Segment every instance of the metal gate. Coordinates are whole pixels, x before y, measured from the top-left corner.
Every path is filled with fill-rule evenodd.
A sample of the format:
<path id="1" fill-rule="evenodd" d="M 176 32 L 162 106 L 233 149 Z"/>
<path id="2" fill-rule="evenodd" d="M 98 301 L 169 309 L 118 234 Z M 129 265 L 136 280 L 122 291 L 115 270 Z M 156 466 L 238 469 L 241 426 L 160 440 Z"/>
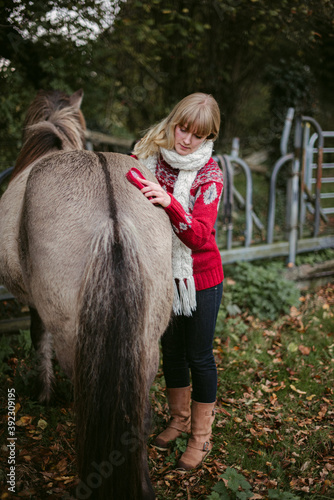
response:
<path id="1" fill-rule="evenodd" d="M 334 214 L 334 132 L 328 131 L 322 133 L 324 141 L 321 183 L 322 189 L 320 193 L 320 215 L 324 222 L 328 223 L 328 219 L 327 215 Z M 306 145 L 305 151 L 306 151 L 304 178 L 303 176 L 305 194 L 302 199 L 301 214 L 301 225 L 305 219 L 306 209 L 314 214 L 314 207 L 312 203 L 312 199 L 315 195 L 315 188 L 317 181 L 316 173 L 317 169 L 317 164 L 316 159 L 319 154 L 319 150 L 317 146 L 319 142 L 319 136 L 315 132 L 310 138 L 310 127 L 306 126 L 304 133 L 304 141 Z"/>
<path id="2" fill-rule="evenodd" d="M 265 223 L 260 221 L 253 209 L 253 186 L 251 169 L 238 155 L 237 140 L 233 142 L 231 155 L 218 155 L 214 158 L 219 162 L 224 174 L 225 185 L 222 206 L 220 215 L 223 220 L 223 229 L 226 233 L 226 249 L 221 250 L 222 263 L 230 263 L 242 260 L 251 260 L 286 256 L 291 265 L 295 264 L 296 255 L 300 253 L 319 250 L 327 248 L 334 248 L 334 221 L 329 216 L 334 213 L 334 201 L 330 206 L 327 201 L 334 200 L 334 165 L 333 161 L 334 145 L 326 145 L 334 136 L 334 132 L 323 132 L 320 126 L 313 118 L 306 116 L 296 116 L 295 121 L 292 151 L 288 153 L 291 128 L 294 115 L 294 108 L 289 108 L 286 118 L 281 140 L 281 156 L 275 164 L 273 168 L 270 180 L 266 243 L 258 245 L 252 244 L 253 222 L 259 229 L 264 230 Z M 274 235 L 276 202 L 277 178 L 283 166 L 288 166 L 290 175 L 287 183 L 286 192 L 287 236 L 286 240 L 275 241 Z M 233 239 L 233 215 L 234 203 L 237 199 L 244 206 L 245 215 L 244 246 L 237 245 Z M 234 185 L 234 172 L 235 166 L 241 167 L 245 175 L 246 189 L 245 200 L 238 192 Z M 313 233 L 307 237 L 303 237 L 306 216 L 308 212 L 312 215 Z M 320 218 L 329 228 L 328 234 L 320 235 Z M 310 137 L 312 127 L 316 132 Z M 323 208 L 324 200 L 327 204 Z"/>

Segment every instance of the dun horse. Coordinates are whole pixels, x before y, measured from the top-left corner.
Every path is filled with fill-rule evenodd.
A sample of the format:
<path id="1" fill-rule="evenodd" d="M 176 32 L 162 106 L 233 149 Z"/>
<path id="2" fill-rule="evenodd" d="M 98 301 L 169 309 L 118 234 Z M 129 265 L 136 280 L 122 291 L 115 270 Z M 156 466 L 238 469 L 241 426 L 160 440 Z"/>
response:
<path id="1" fill-rule="evenodd" d="M 41 91 L 29 109 L 25 126 L 24 143 L 8 187 L 0 202 L 0 281 L 19 299 L 32 308 L 32 338 L 41 358 L 41 374 L 44 385 L 42 399 L 49 399 L 52 381 L 52 353 L 54 349 L 61 367 L 74 382 L 75 403 L 77 423 L 77 448 L 80 482 L 76 492 L 77 499 L 119 500 L 154 499 L 154 493 L 149 479 L 146 450 L 149 415 L 149 389 L 158 368 L 159 351 L 158 342 L 168 323 L 172 305 L 171 250 L 171 231 L 169 221 L 162 208 L 155 207 L 126 179 L 125 174 L 134 165 L 147 177 L 153 178 L 137 161 L 125 155 L 84 151 L 84 120 L 80 109 L 82 90 L 69 97 L 59 92 L 48 93 Z"/>

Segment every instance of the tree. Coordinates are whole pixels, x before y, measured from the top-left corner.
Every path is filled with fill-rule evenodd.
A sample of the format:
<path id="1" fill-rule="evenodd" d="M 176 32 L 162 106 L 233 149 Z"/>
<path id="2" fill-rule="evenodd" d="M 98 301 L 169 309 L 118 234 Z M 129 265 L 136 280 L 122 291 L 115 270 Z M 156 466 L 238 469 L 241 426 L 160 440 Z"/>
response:
<path id="1" fill-rule="evenodd" d="M 180 98 L 195 90 L 203 90 L 214 94 L 220 104 L 224 119 L 223 133 L 227 138 L 240 133 L 239 118 L 241 110 L 261 81 L 272 87 L 276 80 L 268 78 L 267 66 L 284 57 L 300 68 L 307 64 L 311 74 L 319 68 L 319 58 L 328 63 L 330 58 L 326 53 L 325 38 L 329 36 L 333 13 L 332 4 L 327 0 L 316 1 L 274 0 L 269 3 L 264 0 L 233 0 L 197 1 L 193 0 L 171 1 L 154 0 L 153 2 L 130 0 L 123 4 L 111 30 L 103 35 L 106 49 L 112 59 L 118 54 L 116 64 L 119 86 L 116 97 L 122 93 L 129 110 L 127 126 L 138 131 L 138 123 L 148 125 L 163 115 Z M 142 93 L 146 98 L 141 101 L 133 96 L 129 99 L 131 88 L 137 88 L 142 81 Z M 288 104 L 281 101 L 283 115 Z"/>
<path id="2" fill-rule="evenodd" d="M 2 168 L 10 166 L 17 155 L 24 115 L 36 91 L 41 88 L 58 88 L 70 92 L 84 86 L 90 74 L 92 57 L 91 46 L 99 31 L 107 28 L 112 22 L 117 6 L 117 2 L 85 0 L 78 0 L 69 4 L 67 0 L 47 0 L 42 2 L 37 0 L 23 0 L 19 2 L 12 0 L 5 0 L 0 3 L 0 13 L 1 19 L 0 36 L 0 136 Z"/>

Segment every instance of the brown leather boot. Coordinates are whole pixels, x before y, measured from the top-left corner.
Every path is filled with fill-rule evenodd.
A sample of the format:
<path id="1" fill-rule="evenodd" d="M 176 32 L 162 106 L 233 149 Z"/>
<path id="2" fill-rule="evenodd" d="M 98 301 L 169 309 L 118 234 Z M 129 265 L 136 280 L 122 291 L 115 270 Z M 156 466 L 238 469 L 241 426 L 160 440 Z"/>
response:
<path id="1" fill-rule="evenodd" d="M 180 436 L 183 432 L 188 433 L 190 432 L 190 424 L 191 414 L 190 403 L 191 395 L 190 397 L 191 390 L 189 385 L 188 387 L 178 388 L 167 388 L 167 396 L 171 418 L 166 429 L 156 437 L 154 444 L 159 448 L 167 450 L 169 441 L 173 441 Z"/>
<path id="2" fill-rule="evenodd" d="M 212 448 L 212 444 L 210 441 L 215 412 L 215 403 L 199 403 L 195 401 L 192 401 L 191 420 L 191 433 L 186 450 L 181 457 L 178 463 L 178 468 L 186 470 L 190 470 L 198 467 L 209 453 Z"/>

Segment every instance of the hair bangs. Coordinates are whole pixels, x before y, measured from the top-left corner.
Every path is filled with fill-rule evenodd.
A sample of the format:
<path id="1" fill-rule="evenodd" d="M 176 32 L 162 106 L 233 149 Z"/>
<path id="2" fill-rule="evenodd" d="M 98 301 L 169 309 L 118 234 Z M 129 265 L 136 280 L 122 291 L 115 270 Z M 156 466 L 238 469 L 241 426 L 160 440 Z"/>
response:
<path id="1" fill-rule="evenodd" d="M 191 132 L 201 137 L 211 138 L 217 134 L 216 126 L 212 115 L 211 110 L 204 106 L 199 106 L 197 105 L 183 113 L 180 116 L 177 124 L 183 127 L 185 127 Z"/>

